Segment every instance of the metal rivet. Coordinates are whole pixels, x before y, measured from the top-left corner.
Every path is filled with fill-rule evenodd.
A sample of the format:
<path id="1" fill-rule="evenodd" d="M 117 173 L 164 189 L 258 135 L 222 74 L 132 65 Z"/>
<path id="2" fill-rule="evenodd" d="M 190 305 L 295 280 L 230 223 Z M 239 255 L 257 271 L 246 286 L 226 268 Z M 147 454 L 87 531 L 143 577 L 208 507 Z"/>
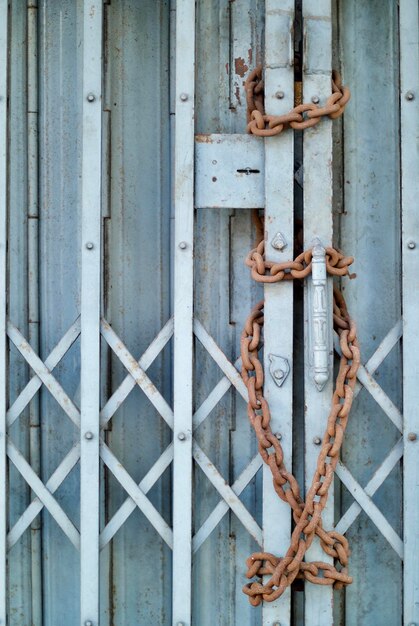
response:
<path id="1" fill-rule="evenodd" d="M 283 99 L 285 94 L 284 93 L 283 91 L 278 91 L 275 93 L 275 97 L 278 99 Z"/>
<path id="2" fill-rule="evenodd" d="M 91 620 L 87 620 L 86 622 L 85 620 L 85 626 L 93 626 L 93 622 Z"/>
<path id="3" fill-rule="evenodd" d="M 279 622 L 275 622 L 274 621 L 273 626 L 281 626 L 281 623 Z"/>
<path id="4" fill-rule="evenodd" d="M 287 247 L 287 243 L 285 238 L 283 234 L 279 231 L 274 237 L 272 240 L 271 244 L 273 248 L 278 250 L 281 251 Z"/>
<path id="5" fill-rule="evenodd" d="M 321 438 L 317 436 L 313 438 L 313 443 L 316 445 L 320 445 L 321 443 Z"/>
<path id="6" fill-rule="evenodd" d="M 84 436 L 85 436 L 86 441 L 87 440 L 92 440 L 93 438 L 93 433 L 91 431 L 87 431 Z"/>
<path id="7" fill-rule="evenodd" d="M 184 441 L 186 438 L 186 437 L 185 433 L 181 432 L 178 434 L 178 438 L 180 441 Z"/>
<path id="8" fill-rule="evenodd" d="M 93 93 L 89 93 L 87 96 L 87 100 L 90 102 L 94 102 L 95 100 L 96 99 L 94 94 Z"/>
<path id="9" fill-rule="evenodd" d="M 184 102 L 188 100 L 188 94 L 184 93 L 181 93 L 180 96 L 180 100 Z"/>
<path id="10" fill-rule="evenodd" d="M 187 245 L 188 244 L 184 241 L 183 241 L 179 243 L 179 248 L 183 250 L 186 249 Z"/>
<path id="11" fill-rule="evenodd" d="M 408 91 L 405 95 L 406 100 L 410 101 L 414 100 L 415 96 L 414 92 L 410 91 Z"/>
<path id="12" fill-rule="evenodd" d="M 278 432 L 276 434 L 275 432 L 275 437 L 279 440 L 283 439 L 282 438 L 282 434 Z"/>
<path id="13" fill-rule="evenodd" d="M 92 242 L 88 242 L 86 243 L 86 247 L 88 250 L 92 250 L 94 248 L 94 244 Z"/>
<path id="14" fill-rule="evenodd" d="M 408 440 L 413 442 L 417 440 L 417 434 L 413 432 L 410 432 L 408 435 Z"/>
<path id="15" fill-rule="evenodd" d="M 279 369 L 277 370 L 275 370 L 273 375 L 276 380 L 281 380 L 283 379 L 285 374 L 283 370 Z"/>
<path id="16" fill-rule="evenodd" d="M 312 97 L 311 100 L 314 104 L 318 104 L 320 100 L 318 96 L 316 95 Z"/>
<path id="17" fill-rule="evenodd" d="M 407 243 L 409 249 L 415 249 L 416 247 L 416 243 L 413 241 L 409 241 L 408 244 Z"/>
<path id="18" fill-rule="evenodd" d="M 177 626 L 185 626 L 184 623 L 185 622 L 177 622 Z"/>

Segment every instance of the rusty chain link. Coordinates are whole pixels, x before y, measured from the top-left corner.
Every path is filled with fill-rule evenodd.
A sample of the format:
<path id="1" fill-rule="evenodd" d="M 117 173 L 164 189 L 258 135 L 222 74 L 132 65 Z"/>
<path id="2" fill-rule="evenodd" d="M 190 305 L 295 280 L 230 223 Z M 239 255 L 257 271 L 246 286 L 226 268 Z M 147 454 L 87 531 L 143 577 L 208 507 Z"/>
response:
<path id="1" fill-rule="evenodd" d="M 288 127 L 297 130 L 301 130 L 314 126 L 320 122 L 321 118 L 327 116 L 332 119 L 338 119 L 343 113 L 346 105 L 350 98 L 350 91 L 348 87 L 342 85 L 342 81 L 339 73 L 333 69 L 332 76 L 332 94 L 327 98 L 325 106 L 321 107 L 314 103 L 305 103 L 299 104 L 286 114 L 280 115 L 265 115 L 264 98 L 264 82 L 262 76 L 262 66 L 258 65 L 248 76 L 245 82 L 245 89 L 247 105 L 247 131 L 258 136 L 273 136 L 278 134 Z"/>
<path id="2" fill-rule="evenodd" d="M 321 515 L 327 501 L 329 488 L 332 483 L 353 399 L 353 393 L 360 361 L 360 354 L 355 324 L 349 315 L 342 293 L 335 287 L 333 302 L 334 329 L 338 332 L 342 355 L 326 429 L 318 458 L 316 471 L 304 503 L 296 478 L 285 467 L 282 447 L 270 427 L 271 416 L 269 406 L 264 394 L 264 375 L 262 363 L 259 358 L 264 322 L 264 301 L 258 302 L 247 319 L 241 338 L 242 377 L 248 389 L 248 416 L 257 436 L 259 453 L 271 470 L 274 488 L 279 497 L 290 505 L 295 523 L 290 545 L 284 557 L 278 557 L 266 552 L 255 553 L 246 560 L 248 578 L 271 576 L 267 582 L 252 581 L 243 588 L 253 606 L 259 605 L 263 600 L 270 601 L 277 599 L 296 578 L 302 578 L 316 584 L 331 585 L 338 589 L 353 582 L 347 571 L 349 546 L 345 537 L 336 531 L 323 529 Z M 252 277 L 259 282 L 269 283 L 304 278 L 310 274 L 312 266 L 312 251 L 308 250 L 297 256 L 295 260 L 282 263 L 274 263 L 265 260 L 264 249 L 265 243 L 262 239 L 249 254 L 245 262 L 251 269 Z M 326 248 L 326 265 L 329 274 L 338 276 L 349 275 L 349 267 L 354 260 L 333 248 Z M 305 554 L 312 543 L 317 534 L 324 552 L 336 560 L 336 565 L 320 562 L 303 562 Z M 260 223 L 258 231 L 260 237 Z"/>

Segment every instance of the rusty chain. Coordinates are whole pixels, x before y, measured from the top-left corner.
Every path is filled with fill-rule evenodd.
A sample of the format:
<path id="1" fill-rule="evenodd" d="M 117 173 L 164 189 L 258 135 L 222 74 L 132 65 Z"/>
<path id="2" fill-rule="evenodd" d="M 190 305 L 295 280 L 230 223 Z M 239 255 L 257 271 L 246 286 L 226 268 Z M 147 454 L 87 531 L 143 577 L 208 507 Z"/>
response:
<path id="1" fill-rule="evenodd" d="M 332 94 L 327 98 L 325 106 L 321 107 L 314 103 L 300 103 L 287 113 L 282 115 L 266 115 L 264 104 L 264 83 L 262 75 L 262 66 L 258 65 L 248 76 L 245 82 L 245 89 L 247 105 L 247 131 L 258 136 L 273 136 L 278 134 L 289 127 L 296 130 L 301 130 L 314 126 L 320 122 L 321 118 L 327 116 L 332 119 L 338 119 L 343 113 L 346 105 L 350 98 L 350 89 L 343 85 L 340 75 L 337 71 L 333 70 L 332 75 Z"/>
<path id="2" fill-rule="evenodd" d="M 243 588 L 253 606 L 258 606 L 262 600 L 271 601 L 277 599 L 296 578 L 302 578 L 316 584 L 333 585 L 337 589 L 353 582 L 347 571 L 349 546 L 345 537 L 336 531 L 323 529 L 321 516 L 328 498 L 328 492 L 334 476 L 353 398 L 353 393 L 360 361 L 360 354 L 355 325 L 348 313 L 342 293 L 335 287 L 333 303 L 334 328 L 338 334 L 342 354 L 330 411 L 318 458 L 316 471 L 304 503 L 296 478 L 285 467 L 282 446 L 270 427 L 271 416 L 269 406 L 264 394 L 264 372 L 259 356 L 264 323 L 263 300 L 256 305 L 247 319 L 241 338 L 242 377 L 248 389 L 248 415 L 257 437 L 259 451 L 263 460 L 271 470 L 274 488 L 279 497 L 290 505 L 295 523 L 290 545 L 284 557 L 278 557 L 266 552 L 255 553 L 246 561 L 248 578 L 271 576 L 267 582 L 252 581 Z M 304 278 L 310 274 L 312 266 L 312 251 L 308 250 L 297 256 L 295 260 L 282 263 L 274 263 L 265 260 L 264 249 L 265 243 L 263 239 L 248 255 L 246 263 L 251 269 L 252 277 L 259 282 L 269 283 Z M 329 275 L 349 275 L 349 267 L 354 260 L 333 248 L 326 248 L 326 264 Z M 335 559 L 339 566 L 321 562 L 303 562 L 305 554 L 312 543 L 317 534 L 324 552 Z"/>
<path id="3" fill-rule="evenodd" d="M 333 326 L 338 335 L 342 354 L 326 428 L 311 485 L 303 501 L 296 478 L 285 467 L 282 446 L 270 427 L 271 417 L 269 406 L 264 394 L 264 371 L 259 355 L 262 344 L 264 317 L 264 301 L 259 302 L 247 318 L 241 339 L 242 377 L 248 390 L 248 416 L 256 434 L 260 454 L 272 473 L 274 488 L 279 497 L 290 505 L 295 525 L 288 550 L 282 558 L 266 552 L 253 553 L 246 562 L 248 579 L 270 576 L 266 583 L 254 580 L 243 587 L 252 605 L 257 606 L 264 600 L 272 601 L 280 597 L 297 577 L 322 585 L 333 585 L 337 590 L 353 582 L 347 571 L 349 547 L 346 537 L 334 530 L 325 531 L 322 524 L 322 512 L 327 502 L 329 489 L 332 483 L 353 399 L 353 392 L 360 363 L 360 353 L 355 324 L 349 316 L 343 294 L 334 287 L 333 304 Z M 323 108 L 313 104 L 298 104 L 287 114 L 278 116 L 266 115 L 264 107 L 264 88 L 261 65 L 250 73 L 245 83 L 248 118 L 247 132 L 262 136 L 275 136 L 288 127 L 301 130 L 316 125 L 324 115 L 334 119 L 341 116 L 350 97 L 349 89 L 343 86 L 340 75 L 335 70 L 332 74 L 332 93 Z M 256 245 L 246 258 L 246 264 L 251 270 L 252 277 L 256 282 L 269 283 L 305 278 L 312 272 L 312 250 L 305 250 L 292 261 L 279 263 L 266 260 L 263 221 L 255 209 L 253 219 L 257 233 Z M 329 275 L 355 277 L 348 272 L 354 258 L 345 256 L 339 250 L 329 247 L 326 251 L 326 267 Z M 335 559 L 335 565 L 318 561 L 309 563 L 302 561 L 316 534 L 325 553 Z"/>

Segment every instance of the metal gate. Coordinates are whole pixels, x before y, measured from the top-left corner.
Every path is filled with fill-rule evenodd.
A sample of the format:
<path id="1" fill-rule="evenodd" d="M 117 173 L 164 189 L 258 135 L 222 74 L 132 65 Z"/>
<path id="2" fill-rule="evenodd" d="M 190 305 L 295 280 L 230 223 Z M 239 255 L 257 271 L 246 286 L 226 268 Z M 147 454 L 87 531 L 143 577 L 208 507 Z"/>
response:
<path id="1" fill-rule="evenodd" d="M 387 626 L 419 624 L 419 418 L 417 309 L 419 305 L 418 118 L 418 8 L 417 1 L 341 0 L 108 0 L 102 3 L 89 0 L 0 1 L 0 624 L 44 626 L 228 625 Z M 248 393 L 240 375 L 240 334 L 247 315 L 257 301 L 265 297 L 265 394 L 272 412 L 272 427 L 301 486 L 310 487 L 333 392 L 333 336 L 325 336 L 327 381 L 320 391 L 313 380 L 312 279 L 261 286 L 253 282 L 243 262 L 255 239 L 250 209 L 264 210 L 267 259 L 276 262 L 293 259 L 296 236 L 306 248 L 334 245 L 355 256 L 356 281 L 341 281 L 351 314 L 357 322 L 362 354 L 354 402 L 334 485 L 323 515 L 324 527 L 345 534 L 351 546 L 350 571 L 354 582 L 343 590 L 299 581 L 275 600 L 253 608 L 243 592 L 247 556 L 261 549 L 283 557 L 291 539 L 292 518 L 289 506 L 276 496 L 269 469 L 260 457 L 246 411 Z M 272 114 L 288 113 L 301 89 L 302 102 L 323 105 L 330 94 L 332 66 L 340 70 L 353 95 L 341 121 L 324 120 L 316 127 L 264 139 L 246 134 L 245 78 L 260 63 L 264 67 L 266 112 Z M 333 562 L 314 541 L 306 556 L 309 561 Z M 325 319 L 331 322 L 331 278 L 327 278 Z"/>

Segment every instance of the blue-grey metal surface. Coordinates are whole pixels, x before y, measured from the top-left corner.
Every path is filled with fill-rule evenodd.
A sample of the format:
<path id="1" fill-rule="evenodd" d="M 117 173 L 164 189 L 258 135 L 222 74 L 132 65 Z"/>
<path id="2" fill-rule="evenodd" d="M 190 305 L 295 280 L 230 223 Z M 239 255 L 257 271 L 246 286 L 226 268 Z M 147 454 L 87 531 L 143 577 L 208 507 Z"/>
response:
<path id="1" fill-rule="evenodd" d="M 103 315 L 136 359 L 140 356 L 171 316 L 171 154 L 170 107 L 171 51 L 170 19 L 176 17 L 168 0 L 114 0 L 105 3 L 103 134 Z M 335 145 L 336 165 L 342 158 L 342 189 L 335 183 L 336 226 L 340 226 L 340 246 L 355 257 L 358 277 L 346 290 L 351 311 L 358 322 L 364 362 L 400 318 L 400 267 L 398 55 L 397 5 L 375 1 L 335 2 L 335 48 L 339 49 L 344 78 L 354 94 L 343 119 L 344 151 Z M 44 360 L 80 313 L 82 0 L 40 0 L 38 11 L 39 112 L 39 238 L 40 358 Z M 244 76 L 263 56 L 265 3 L 260 0 L 197 2 L 197 30 L 196 133 L 243 133 L 245 126 Z M 248 210 L 197 209 L 195 228 L 195 315 L 232 362 L 238 357 L 241 326 L 250 307 L 262 297 L 242 262 L 255 237 Z M 100 626 L 169 625 L 171 621 L 171 550 L 137 507 L 100 554 Z M 9 318 L 25 337 L 29 337 L 28 286 L 27 2 L 10 2 L 9 201 Z M 261 610 L 252 608 L 240 590 L 244 582 L 244 559 L 258 546 L 230 509 L 195 554 L 193 570 L 193 626 L 260 625 Z M 350 528 L 352 586 L 335 596 L 335 625 L 392 626 L 402 623 L 402 564 L 400 558 L 363 511 Z M 114 454 L 138 484 L 172 439 L 170 429 L 140 389 L 136 386 L 106 427 L 103 437 Z M 42 594 L 44 626 L 79 624 L 80 555 L 45 508 L 42 513 Z M 258 451 L 241 396 L 230 389 L 195 432 L 198 444 L 231 485 Z M 399 438 L 399 432 L 364 388 L 355 402 L 342 460 L 363 487 Z M 45 387 L 40 392 L 41 440 L 41 479 L 46 482 L 80 434 Z M 31 581 L 31 533 L 28 529 L 8 553 L 9 626 L 29 625 L 35 618 L 32 610 L 34 586 Z M 401 474 L 398 462 L 372 499 L 400 535 L 401 531 Z M 224 374 L 196 338 L 194 410 L 198 408 Z M 193 533 L 197 532 L 221 498 L 199 467 L 194 474 Z M 53 373 L 77 407 L 80 402 L 80 344 L 76 341 Z M 100 527 L 101 531 L 126 498 L 126 492 L 101 462 Z M 397 344 L 374 375 L 396 406 L 401 409 L 401 352 Z M 80 489 L 78 463 L 54 495 L 76 527 L 80 527 Z M 102 338 L 102 407 L 127 374 L 124 367 Z M 31 500 L 30 488 L 9 462 L 9 524 L 11 528 Z M 147 371 L 152 381 L 172 406 L 171 342 Z M 9 406 L 33 374 L 13 346 L 9 356 Z M 167 470 L 149 493 L 150 501 L 171 525 L 171 469 Z M 30 459 L 29 412 L 27 408 L 8 433 L 25 458 Z M 239 497 L 261 526 L 261 471 Z M 353 502 L 353 496 L 336 481 L 336 521 Z M 293 626 L 303 624 L 301 594 L 294 592 Z M 301 472 L 302 450 L 295 450 L 296 472 Z M 295 396 L 302 392 L 296 370 Z"/>

